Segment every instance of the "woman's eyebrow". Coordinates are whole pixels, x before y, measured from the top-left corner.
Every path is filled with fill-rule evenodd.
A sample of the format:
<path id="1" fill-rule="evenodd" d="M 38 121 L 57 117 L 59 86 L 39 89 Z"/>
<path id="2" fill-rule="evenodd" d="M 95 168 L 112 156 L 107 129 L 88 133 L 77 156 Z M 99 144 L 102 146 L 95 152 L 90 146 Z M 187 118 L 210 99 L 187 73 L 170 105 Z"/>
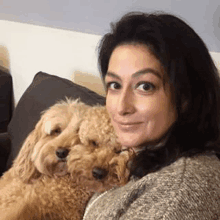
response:
<path id="1" fill-rule="evenodd" d="M 151 68 L 146 68 L 141 70 L 140 70 L 134 73 L 134 75 L 133 73 L 131 77 L 133 78 L 140 77 L 138 76 L 143 75 L 149 73 L 153 74 L 162 79 L 162 77 L 159 71 L 156 70 Z M 115 78 L 119 80 L 121 80 L 120 76 L 112 72 L 107 72 L 105 77 L 109 76 L 110 77 Z"/>
<path id="2" fill-rule="evenodd" d="M 114 78 L 119 79 L 117 80 L 121 80 L 120 76 L 119 76 L 116 74 L 112 72 L 107 72 L 105 78 L 108 76 Z"/>
<path id="3" fill-rule="evenodd" d="M 133 74 L 132 73 L 132 78 L 135 78 L 141 76 L 139 75 L 143 75 L 149 73 L 156 75 L 157 77 L 162 79 L 162 77 L 159 71 L 156 70 L 151 68 L 147 68 L 140 70 L 136 72 Z"/>

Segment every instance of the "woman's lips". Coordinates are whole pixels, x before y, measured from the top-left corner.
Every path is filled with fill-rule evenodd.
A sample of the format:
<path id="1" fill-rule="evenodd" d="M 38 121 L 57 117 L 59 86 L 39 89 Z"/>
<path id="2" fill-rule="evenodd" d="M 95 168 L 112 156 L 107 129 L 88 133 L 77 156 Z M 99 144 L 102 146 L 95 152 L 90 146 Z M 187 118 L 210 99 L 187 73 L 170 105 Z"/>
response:
<path id="1" fill-rule="evenodd" d="M 120 129 L 125 131 L 134 130 L 138 128 L 142 122 L 125 122 L 115 121 L 115 122 Z"/>

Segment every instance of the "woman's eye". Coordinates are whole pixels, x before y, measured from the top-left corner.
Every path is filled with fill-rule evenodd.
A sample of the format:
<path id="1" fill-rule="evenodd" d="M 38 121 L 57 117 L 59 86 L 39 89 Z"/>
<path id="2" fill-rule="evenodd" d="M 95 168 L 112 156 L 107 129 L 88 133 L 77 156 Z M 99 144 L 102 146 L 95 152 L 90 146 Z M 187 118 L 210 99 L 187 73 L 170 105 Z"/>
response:
<path id="1" fill-rule="evenodd" d="M 152 83 L 146 82 L 140 82 L 142 83 L 137 83 L 139 84 L 135 87 L 138 89 L 146 92 L 151 91 L 155 89 L 155 87 Z"/>
<path id="2" fill-rule="evenodd" d="M 107 90 L 110 90 L 108 89 L 112 90 L 116 90 L 121 88 L 121 85 L 119 83 L 115 82 L 110 82 L 106 84 Z"/>

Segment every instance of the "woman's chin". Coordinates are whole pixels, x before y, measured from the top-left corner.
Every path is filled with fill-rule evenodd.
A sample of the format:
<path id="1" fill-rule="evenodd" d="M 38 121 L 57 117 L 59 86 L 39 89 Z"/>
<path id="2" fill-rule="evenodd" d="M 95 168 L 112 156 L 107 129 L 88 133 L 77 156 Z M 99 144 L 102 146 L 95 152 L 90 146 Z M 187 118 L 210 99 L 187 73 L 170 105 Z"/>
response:
<path id="1" fill-rule="evenodd" d="M 119 136 L 119 141 L 123 147 L 124 148 L 139 148 L 141 144 L 140 140 L 137 138 L 132 137 L 134 138 L 130 137 L 132 136 L 128 137 L 128 135 L 124 136 L 126 137 L 121 136 L 120 138 Z M 138 140 L 140 141 L 137 141 Z"/>

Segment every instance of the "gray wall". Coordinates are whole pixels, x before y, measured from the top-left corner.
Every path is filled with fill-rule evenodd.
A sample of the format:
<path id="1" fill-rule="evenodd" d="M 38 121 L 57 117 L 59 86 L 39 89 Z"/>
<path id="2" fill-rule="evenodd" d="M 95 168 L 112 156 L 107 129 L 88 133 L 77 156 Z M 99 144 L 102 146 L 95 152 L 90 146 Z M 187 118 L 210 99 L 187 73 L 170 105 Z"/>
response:
<path id="1" fill-rule="evenodd" d="M 102 35 L 109 30 L 109 23 L 116 20 L 126 12 L 135 10 L 148 11 L 162 10 L 178 15 L 191 25 L 203 39 L 211 51 L 220 52 L 220 0 L 140 0 L 58 0 L 0 0 L 0 19 L 4 20 L 8 20 L 34 24 L 59 28 L 88 33 Z"/>

